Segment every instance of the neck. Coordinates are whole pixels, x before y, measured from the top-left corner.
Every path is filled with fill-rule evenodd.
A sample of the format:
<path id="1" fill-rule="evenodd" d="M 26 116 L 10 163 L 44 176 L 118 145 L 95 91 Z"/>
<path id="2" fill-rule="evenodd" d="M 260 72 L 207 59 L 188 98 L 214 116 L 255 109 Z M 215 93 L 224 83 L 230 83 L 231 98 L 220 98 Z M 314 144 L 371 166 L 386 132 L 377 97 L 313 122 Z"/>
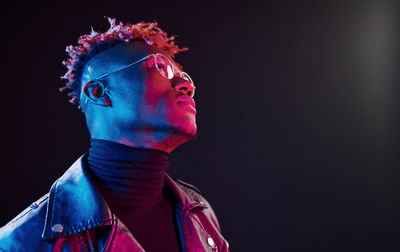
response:
<path id="1" fill-rule="evenodd" d="M 160 203 L 163 199 L 163 191 L 165 172 L 168 166 L 168 153 L 161 150 L 137 148 L 110 141 L 97 139 L 91 139 L 91 143 L 88 158 L 89 169 L 97 187 L 111 208 L 116 211 L 119 209 L 133 208 L 138 209 L 149 209 Z"/>

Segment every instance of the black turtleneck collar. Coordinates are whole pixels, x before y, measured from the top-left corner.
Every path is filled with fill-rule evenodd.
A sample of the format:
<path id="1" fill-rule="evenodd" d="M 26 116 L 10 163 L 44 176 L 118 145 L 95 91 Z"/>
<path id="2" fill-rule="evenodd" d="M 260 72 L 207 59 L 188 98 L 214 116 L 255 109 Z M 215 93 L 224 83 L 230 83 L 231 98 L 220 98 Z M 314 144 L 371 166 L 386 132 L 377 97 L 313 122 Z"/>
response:
<path id="1" fill-rule="evenodd" d="M 153 149 L 136 148 L 110 141 L 91 138 L 88 159 L 89 168 L 97 187 L 111 208 L 116 208 L 133 209 L 137 208 L 144 209 L 149 209 L 160 203 L 163 199 L 164 176 L 169 163 L 169 153 Z"/>

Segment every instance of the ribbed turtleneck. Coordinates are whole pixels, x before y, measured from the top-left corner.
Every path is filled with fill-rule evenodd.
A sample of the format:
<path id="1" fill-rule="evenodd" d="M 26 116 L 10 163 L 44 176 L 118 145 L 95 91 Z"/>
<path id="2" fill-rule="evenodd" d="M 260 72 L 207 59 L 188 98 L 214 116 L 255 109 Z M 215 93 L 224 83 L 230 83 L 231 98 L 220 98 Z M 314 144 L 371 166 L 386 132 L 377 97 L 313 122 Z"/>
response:
<path id="1" fill-rule="evenodd" d="M 95 182 L 108 204 L 120 204 L 130 208 L 147 208 L 152 207 L 160 202 L 162 195 L 162 189 L 164 185 L 164 176 L 169 164 L 169 153 L 153 149 L 136 148 L 110 141 L 97 139 L 91 139 L 88 158 L 89 167 L 95 179 Z"/>
<path id="2" fill-rule="evenodd" d="M 169 154 L 160 150 L 150 149 L 136 148 L 110 141 L 91 138 L 88 156 L 89 171 L 93 178 L 96 186 L 106 201 L 110 208 L 123 222 L 147 251 L 178 251 L 178 242 L 175 231 L 172 204 L 167 195 L 163 190 L 165 182 L 164 177 L 169 164 Z"/>

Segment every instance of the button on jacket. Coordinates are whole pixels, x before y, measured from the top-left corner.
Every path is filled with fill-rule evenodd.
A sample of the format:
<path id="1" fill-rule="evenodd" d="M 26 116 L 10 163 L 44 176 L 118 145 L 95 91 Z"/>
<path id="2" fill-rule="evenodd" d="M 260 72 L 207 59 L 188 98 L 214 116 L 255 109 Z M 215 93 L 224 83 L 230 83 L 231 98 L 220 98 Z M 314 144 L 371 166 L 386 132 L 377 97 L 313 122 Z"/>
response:
<path id="1" fill-rule="evenodd" d="M 123 223 L 111 212 L 106 203 L 97 190 L 87 173 L 87 153 L 74 163 L 52 186 L 50 192 L 37 201 L 0 229 L 0 251 L 14 252 L 23 251 L 133 251 L 145 251 Z M 228 243 L 221 234 L 219 225 L 216 216 L 208 202 L 204 199 L 196 188 L 182 181 L 173 179 L 166 174 L 165 179 L 167 189 L 171 191 L 176 199 L 174 211 L 181 251 L 185 252 L 220 251 L 229 251 Z"/>

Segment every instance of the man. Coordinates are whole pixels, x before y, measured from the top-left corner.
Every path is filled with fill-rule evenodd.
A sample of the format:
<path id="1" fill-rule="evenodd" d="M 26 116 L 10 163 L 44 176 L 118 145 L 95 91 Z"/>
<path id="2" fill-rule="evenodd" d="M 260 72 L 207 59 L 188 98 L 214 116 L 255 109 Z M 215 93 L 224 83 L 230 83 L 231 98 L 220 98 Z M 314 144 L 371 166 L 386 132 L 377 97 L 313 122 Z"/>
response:
<path id="1" fill-rule="evenodd" d="M 70 58 L 63 63 L 69 68 L 64 78 L 68 84 L 60 90 L 68 93 L 71 102 L 84 112 L 91 139 L 90 149 L 69 168 L 65 174 L 55 182 L 48 193 L 0 229 L 0 251 L 228 251 L 228 244 L 222 236 L 216 217 L 211 207 L 196 188 L 182 181 L 171 179 L 166 173 L 169 153 L 178 146 L 196 136 L 195 104 L 193 99 L 195 88 L 191 79 L 172 58 L 177 53 L 184 50 L 174 44 L 174 39 L 158 28 L 156 23 L 123 24 L 115 25 L 115 19 L 108 18 L 112 27 L 104 33 L 98 33 L 92 30 L 91 34 L 80 37 L 78 46 L 67 47 Z"/>

